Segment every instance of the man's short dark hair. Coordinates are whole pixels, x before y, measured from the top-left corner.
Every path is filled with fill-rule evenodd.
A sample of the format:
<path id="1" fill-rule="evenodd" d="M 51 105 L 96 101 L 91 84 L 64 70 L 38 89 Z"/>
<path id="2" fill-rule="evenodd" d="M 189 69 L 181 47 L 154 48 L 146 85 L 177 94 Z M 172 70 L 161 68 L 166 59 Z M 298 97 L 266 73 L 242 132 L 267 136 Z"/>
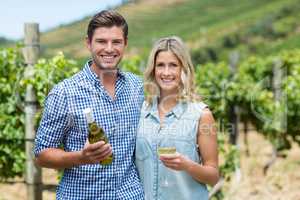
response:
<path id="1" fill-rule="evenodd" d="M 100 12 L 96 14 L 95 14 L 91 20 L 88 25 L 87 35 L 89 40 L 91 41 L 95 30 L 96 29 L 100 27 L 105 27 L 110 28 L 114 26 L 116 26 L 122 28 L 123 32 L 124 39 L 127 39 L 128 33 L 128 25 L 126 21 L 123 17 L 123 16 L 118 13 L 118 12 L 111 10 L 104 10 Z"/>

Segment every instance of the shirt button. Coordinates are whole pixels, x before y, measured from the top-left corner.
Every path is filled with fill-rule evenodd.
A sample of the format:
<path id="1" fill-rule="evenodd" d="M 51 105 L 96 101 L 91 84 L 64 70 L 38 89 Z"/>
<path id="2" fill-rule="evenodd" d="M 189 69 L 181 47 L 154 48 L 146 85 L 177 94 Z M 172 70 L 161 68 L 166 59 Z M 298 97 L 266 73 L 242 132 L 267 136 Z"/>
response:
<path id="1" fill-rule="evenodd" d="M 111 128 L 112 133 L 115 133 L 116 131 L 116 125 Z"/>

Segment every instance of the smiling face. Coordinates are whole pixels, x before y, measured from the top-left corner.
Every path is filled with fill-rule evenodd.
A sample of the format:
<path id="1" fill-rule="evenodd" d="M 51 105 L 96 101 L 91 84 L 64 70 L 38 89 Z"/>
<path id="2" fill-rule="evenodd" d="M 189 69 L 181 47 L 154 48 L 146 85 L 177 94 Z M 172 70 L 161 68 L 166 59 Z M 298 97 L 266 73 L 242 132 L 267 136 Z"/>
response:
<path id="1" fill-rule="evenodd" d="M 91 40 L 87 39 L 87 46 L 91 54 L 93 61 L 93 65 L 95 65 L 98 69 L 103 70 L 113 70 L 117 69 L 117 67 L 123 56 L 125 49 L 127 45 L 127 41 L 124 37 L 122 28 L 115 26 L 111 27 L 100 27 L 95 30 Z"/>
<path id="2" fill-rule="evenodd" d="M 181 74 L 182 66 L 180 62 L 176 56 L 170 51 L 162 51 L 157 54 L 155 62 L 155 67 L 154 72 L 155 76 L 155 80 L 158 85 L 160 90 L 160 94 L 164 96 L 167 95 L 177 95 L 179 90 L 178 90 L 181 83 Z"/>

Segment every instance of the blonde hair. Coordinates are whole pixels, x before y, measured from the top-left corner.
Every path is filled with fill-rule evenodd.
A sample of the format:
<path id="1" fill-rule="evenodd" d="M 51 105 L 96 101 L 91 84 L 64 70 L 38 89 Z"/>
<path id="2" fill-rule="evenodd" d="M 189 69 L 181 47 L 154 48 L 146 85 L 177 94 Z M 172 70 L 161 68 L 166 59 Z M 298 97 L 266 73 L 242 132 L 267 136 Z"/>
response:
<path id="1" fill-rule="evenodd" d="M 194 101 L 196 96 L 194 92 L 195 88 L 194 79 L 194 67 L 189 53 L 184 43 L 179 37 L 175 36 L 170 37 L 162 38 L 157 41 L 154 45 L 149 56 L 147 66 L 144 75 L 145 86 L 146 100 L 148 104 L 152 104 L 153 97 L 159 97 L 160 95 L 159 87 L 155 80 L 155 65 L 157 56 L 160 52 L 165 51 L 169 51 L 173 53 L 177 58 L 182 65 L 181 76 L 181 83 L 179 88 L 179 92 L 178 96 L 179 100 L 188 101 Z"/>

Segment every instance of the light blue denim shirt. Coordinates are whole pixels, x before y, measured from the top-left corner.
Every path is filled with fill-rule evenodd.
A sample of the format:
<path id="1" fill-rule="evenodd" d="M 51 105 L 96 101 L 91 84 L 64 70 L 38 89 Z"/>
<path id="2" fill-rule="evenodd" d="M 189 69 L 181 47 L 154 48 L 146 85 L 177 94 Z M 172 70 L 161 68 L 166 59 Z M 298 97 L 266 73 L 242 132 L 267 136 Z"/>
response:
<path id="1" fill-rule="evenodd" d="M 208 192 L 205 184 L 203 184 L 197 181 L 184 171 L 176 171 L 165 167 L 159 159 L 157 152 L 158 147 L 163 146 L 175 146 L 177 152 L 183 154 L 192 160 L 201 163 L 201 158 L 199 155 L 197 143 L 197 134 L 199 118 L 200 118 L 203 110 L 207 105 L 203 103 L 178 103 L 166 116 L 161 126 L 157 106 L 157 102 L 155 99 L 153 103 L 150 107 L 144 102 L 141 113 L 136 144 L 135 160 L 142 183 L 144 187 L 145 197 L 146 200 L 202 200 L 208 200 Z"/>

